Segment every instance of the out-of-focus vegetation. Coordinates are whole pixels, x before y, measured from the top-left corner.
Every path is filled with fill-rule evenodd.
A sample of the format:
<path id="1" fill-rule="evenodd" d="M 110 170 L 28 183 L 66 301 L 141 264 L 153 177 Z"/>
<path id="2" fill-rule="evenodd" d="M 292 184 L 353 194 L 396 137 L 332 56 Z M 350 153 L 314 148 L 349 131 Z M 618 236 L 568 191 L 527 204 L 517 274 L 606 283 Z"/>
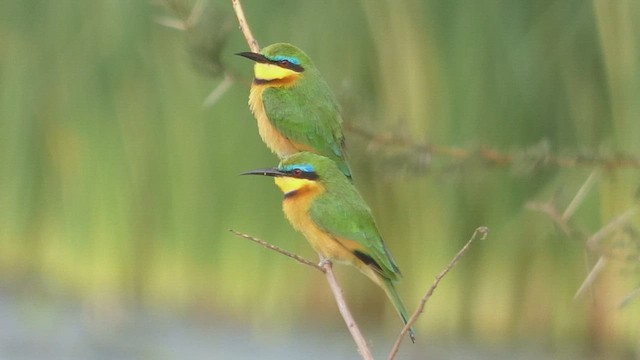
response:
<path id="1" fill-rule="evenodd" d="M 640 2 L 629 0 L 566 1 L 284 1 L 244 1 L 247 16 L 260 45 L 291 41 L 311 55 L 338 97 L 348 126 L 376 134 L 373 139 L 353 130 L 346 133 L 356 184 L 372 207 L 389 246 L 405 275 L 398 288 L 412 309 L 437 274 L 480 224 L 492 229 L 489 238 L 472 249 L 438 289 L 417 326 L 419 340 L 427 343 L 456 338 L 491 344 L 533 343 L 552 350 L 570 348 L 605 356 L 638 356 L 640 301 L 631 296 L 639 285 L 640 219 L 636 209 L 640 175 Z M 283 257 L 231 235 L 229 227 L 258 236 L 309 258 L 315 257 L 303 238 L 289 227 L 280 210 L 281 195 L 269 179 L 238 178 L 239 172 L 278 163 L 261 142 L 246 102 L 253 64 L 232 54 L 247 49 L 228 1 L 209 1 L 192 28 L 184 32 L 160 25 L 155 19 L 188 15 L 192 2 L 171 9 L 142 1 L 20 1 L 0 2 L 0 282 L 7 287 L 63 299 L 81 299 L 90 312 L 104 317 L 131 303 L 160 311 L 224 315 L 231 322 L 252 323 L 256 334 L 282 333 L 305 320 L 319 327 L 340 321 L 323 277 Z M 400 324 L 381 290 L 351 269 L 339 270 L 346 294 L 365 332 L 383 326 L 392 339 Z M 202 102 L 227 73 L 235 81 L 212 106 L 203 109 Z M 547 160 L 558 155 L 572 159 L 608 159 L 607 166 L 558 164 Z M 486 159 L 481 148 L 512 156 L 507 164 Z M 464 158 L 451 151 L 429 151 L 428 145 L 470 151 Z M 573 299 L 590 272 L 588 285 Z"/>

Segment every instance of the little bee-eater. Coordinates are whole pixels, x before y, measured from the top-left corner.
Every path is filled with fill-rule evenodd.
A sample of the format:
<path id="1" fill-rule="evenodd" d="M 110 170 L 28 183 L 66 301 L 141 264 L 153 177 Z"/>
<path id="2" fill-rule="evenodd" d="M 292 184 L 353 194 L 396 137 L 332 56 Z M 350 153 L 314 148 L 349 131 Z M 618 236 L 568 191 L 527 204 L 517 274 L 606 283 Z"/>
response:
<path id="1" fill-rule="evenodd" d="M 305 236 L 315 251 L 325 258 L 354 266 L 382 288 L 390 299 L 405 324 L 408 320 L 407 312 L 394 286 L 401 276 L 399 269 L 385 245 L 376 225 L 370 209 L 351 182 L 331 159 L 308 152 L 301 152 L 284 158 L 277 168 L 259 169 L 243 173 L 243 175 L 262 175 L 274 177 L 276 185 L 284 192 L 283 209 L 286 216 L 295 229 Z M 414 329 L 410 328 L 410 336 L 413 342 L 415 338 Z"/>
<path id="2" fill-rule="evenodd" d="M 260 136 L 269 148 L 281 158 L 303 151 L 313 152 L 332 159 L 346 176 L 351 178 L 351 171 L 345 159 L 344 140 L 341 117 L 338 106 L 330 89 L 308 56 L 301 50 L 291 44 L 276 43 L 262 49 L 260 53 L 246 52 L 237 54 L 255 61 L 254 70 L 254 79 L 251 87 L 249 101 L 250 108 L 256 118 Z"/>

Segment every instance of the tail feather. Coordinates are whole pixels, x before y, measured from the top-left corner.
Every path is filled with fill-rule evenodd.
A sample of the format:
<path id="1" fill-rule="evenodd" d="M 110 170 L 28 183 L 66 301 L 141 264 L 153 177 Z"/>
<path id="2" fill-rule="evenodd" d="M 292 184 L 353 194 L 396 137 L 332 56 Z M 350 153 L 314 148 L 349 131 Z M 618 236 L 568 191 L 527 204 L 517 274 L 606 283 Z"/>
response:
<path id="1" fill-rule="evenodd" d="M 339 158 L 334 160 L 337 164 L 340 170 L 345 176 L 351 180 L 352 180 L 352 174 L 349 166 L 344 158 Z"/>
<path id="2" fill-rule="evenodd" d="M 382 286 L 385 292 L 393 304 L 405 325 L 407 324 L 409 319 L 407 311 L 399 295 L 396 290 L 394 285 L 392 281 L 388 279 L 380 277 L 380 279 L 383 286 Z M 412 342 L 415 343 L 415 331 L 412 325 L 409 330 L 409 335 Z"/>

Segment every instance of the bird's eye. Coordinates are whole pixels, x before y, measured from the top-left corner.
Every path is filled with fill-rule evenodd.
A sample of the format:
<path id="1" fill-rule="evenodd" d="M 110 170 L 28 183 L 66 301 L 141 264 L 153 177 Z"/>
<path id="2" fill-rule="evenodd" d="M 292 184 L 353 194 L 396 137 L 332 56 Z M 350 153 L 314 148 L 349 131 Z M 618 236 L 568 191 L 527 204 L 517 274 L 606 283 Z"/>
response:
<path id="1" fill-rule="evenodd" d="M 285 66 L 287 66 L 291 63 L 288 60 L 284 59 L 282 60 L 281 61 L 280 59 L 279 64 Z"/>
<path id="2" fill-rule="evenodd" d="M 292 173 L 294 176 L 298 177 L 302 176 L 302 170 L 298 169 L 294 169 Z"/>

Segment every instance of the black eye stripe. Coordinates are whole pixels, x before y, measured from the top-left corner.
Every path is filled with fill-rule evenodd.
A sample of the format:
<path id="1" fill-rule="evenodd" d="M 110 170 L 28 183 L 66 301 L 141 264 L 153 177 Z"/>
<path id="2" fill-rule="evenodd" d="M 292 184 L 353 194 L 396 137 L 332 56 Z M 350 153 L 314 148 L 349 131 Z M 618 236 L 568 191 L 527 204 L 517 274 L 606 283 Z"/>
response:
<path id="1" fill-rule="evenodd" d="M 289 69 L 299 73 L 304 72 L 304 68 L 300 65 L 295 64 L 285 59 L 281 59 L 283 60 L 272 61 L 270 62 L 277 65 L 281 67 Z"/>
<path id="2" fill-rule="evenodd" d="M 318 179 L 318 174 L 315 172 L 311 172 L 305 171 L 301 169 L 294 169 L 289 172 L 292 176 L 293 177 L 303 179 L 314 180 Z"/>

